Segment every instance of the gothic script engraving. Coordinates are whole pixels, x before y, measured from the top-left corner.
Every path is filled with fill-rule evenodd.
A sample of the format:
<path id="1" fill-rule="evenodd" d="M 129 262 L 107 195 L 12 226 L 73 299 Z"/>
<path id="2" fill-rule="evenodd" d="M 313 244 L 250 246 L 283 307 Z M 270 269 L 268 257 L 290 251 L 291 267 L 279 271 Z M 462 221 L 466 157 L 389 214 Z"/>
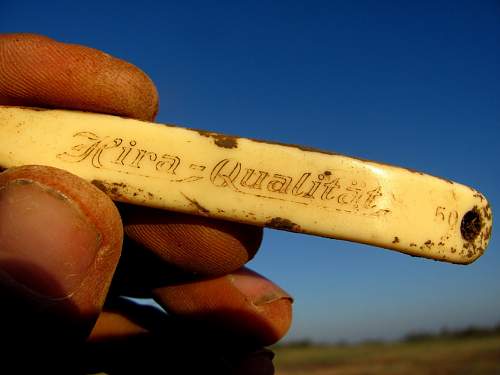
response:
<path id="1" fill-rule="evenodd" d="M 312 205 L 326 210 L 375 216 L 388 214 L 389 210 L 380 207 L 379 202 L 384 193 L 376 181 L 370 185 L 345 172 L 337 171 L 333 168 L 320 172 L 312 170 L 305 170 L 299 173 L 288 173 L 282 170 L 264 170 L 253 167 L 245 161 L 227 158 L 210 163 L 193 160 L 183 160 L 183 156 L 170 153 L 166 150 L 152 150 L 145 147 L 134 139 L 127 139 L 120 137 L 100 136 L 92 132 L 84 131 L 72 135 L 78 143 L 69 150 L 56 155 L 61 160 L 74 163 L 89 163 L 93 168 L 114 170 L 118 172 L 158 178 L 165 178 L 170 182 L 181 182 L 186 183 L 199 181 L 204 179 L 214 187 L 240 194 L 247 194 L 266 199 L 274 199 L 302 205 Z"/>
<path id="2" fill-rule="evenodd" d="M 157 152 L 143 148 L 133 139 L 114 138 L 106 136 L 101 137 L 94 133 L 90 132 L 78 132 L 72 136 L 81 142 L 72 147 L 71 150 L 58 154 L 57 158 L 69 162 L 90 162 L 94 168 L 110 169 L 120 172 L 146 176 L 151 177 L 160 175 L 165 176 L 170 176 L 172 182 L 193 182 L 204 178 L 198 174 L 193 174 L 193 169 L 187 173 L 179 173 L 179 168 L 181 165 L 181 160 L 180 156 L 167 153 Z M 194 172 L 199 172 L 202 164 Z"/>
<path id="3" fill-rule="evenodd" d="M 323 208 L 332 208 L 346 212 L 361 212 L 372 215 L 379 215 L 386 214 L 390 211 L 378 206 L 377 200 L 383 195 L 380 185 L 367 186 L 366 182 L 360 182 L 355 179 L 337 175 L 331 171 L 326 171 L 322 173 L 315 173 L 311 171 L 305 171 L 299 174 L 289 175 L 268 170 L 260 170 L 250 167 L 245 167 L 241 161 L 230 159 L 223 159 L 214 166 L 210 175 L 210 180 L 213 185 L 240 193 L 250 194 L 265 198 L 286 200 L 297 203 L 318 205 Z"/>

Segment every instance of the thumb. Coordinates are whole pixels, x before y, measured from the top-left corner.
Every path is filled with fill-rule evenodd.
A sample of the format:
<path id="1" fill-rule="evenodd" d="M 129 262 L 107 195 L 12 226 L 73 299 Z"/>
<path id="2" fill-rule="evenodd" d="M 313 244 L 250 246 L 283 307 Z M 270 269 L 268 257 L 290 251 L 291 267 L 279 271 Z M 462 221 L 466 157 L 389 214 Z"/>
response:
<path id="1" fill-rule="evenodd" d="M 88 335 L 101 309 L 121 251 L 122 229 L 120 217 L 111 200 L 95 187 L 70 173 L 50 167 L 27 166 L 8 170 L 0 174 L 0 295 L 2 302 L 0 313 L 0 331 L 11 340 L 18 340 L 24 347 L 27 342 L 37 345 L 49 341 L 64 344 L 81 341 Z"/>

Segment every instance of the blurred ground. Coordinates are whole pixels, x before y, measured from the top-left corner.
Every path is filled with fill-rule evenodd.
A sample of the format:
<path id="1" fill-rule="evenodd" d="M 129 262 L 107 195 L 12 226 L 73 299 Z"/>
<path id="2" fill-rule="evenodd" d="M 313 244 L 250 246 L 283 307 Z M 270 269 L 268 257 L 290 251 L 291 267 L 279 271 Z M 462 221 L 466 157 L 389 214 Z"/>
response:
<path id="1" fill-rule="evenodd" d="M 367 343 L 355 345 L 335 345 L 331 346 L 313 345 L 294 345 L 272 348 L 276 353 L 275 365 L 276 369 L 276 375 L 297 375 L 301 374 L 316 375 L 400 375 L 491 375 L 500 374 L 500 334 L 495 336 L 445 339 L 438 339 L 434 338 L 397 343 Z"/>

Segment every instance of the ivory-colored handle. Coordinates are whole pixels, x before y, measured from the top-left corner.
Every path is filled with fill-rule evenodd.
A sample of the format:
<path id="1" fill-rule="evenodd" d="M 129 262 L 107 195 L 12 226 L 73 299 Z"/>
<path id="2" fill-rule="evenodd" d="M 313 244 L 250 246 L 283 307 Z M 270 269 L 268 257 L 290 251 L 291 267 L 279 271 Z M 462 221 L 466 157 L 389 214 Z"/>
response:
<path id="1" fill-rule="evenodd" d="M 490 237 L 492 225 L 491 209 L 485 197 L 476 190 L 451 181 L 402 168 L 297 146 L 276 144 L 165 125 L 144 122 L 114 116 L 73 111 L 0 106 L 0 166 L 7 168 L 30 164 L 47 165 L 67 170 L 89 181 L 118 201 L 292 231 L 364 243 L 395 250 L 412 255 L 463 264 L 470 263 L 483 254 Z"/>

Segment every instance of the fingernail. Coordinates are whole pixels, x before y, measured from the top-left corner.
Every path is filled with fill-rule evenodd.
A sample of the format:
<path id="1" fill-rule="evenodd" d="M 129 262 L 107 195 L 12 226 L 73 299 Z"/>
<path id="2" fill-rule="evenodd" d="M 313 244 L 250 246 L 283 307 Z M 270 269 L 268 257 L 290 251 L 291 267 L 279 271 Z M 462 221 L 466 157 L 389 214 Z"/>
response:
<path id="1" fill-rule="evenodd" d="M 94 225 L 86 218 L 77 205 L 59 192 L 36 182 L 24 180 L 13 180 L 0 189 L 0 268 L 5 277 L 39 295 L 49 298 L 60 298 L 67 297 L 81 285 L 96 257 L 100 244 L 100 236 Z"/>
<path id="2" fill-rule="evenodd" d="M 250 270 L 245 268 L 243 268 L 229 275 L 228 276 L 233 284 L 244 296 L 256 306 L 261 306 L 282 299 L 287 299 L 292 302 L 293 298 L 285 291 L 269 280 Z"/>

